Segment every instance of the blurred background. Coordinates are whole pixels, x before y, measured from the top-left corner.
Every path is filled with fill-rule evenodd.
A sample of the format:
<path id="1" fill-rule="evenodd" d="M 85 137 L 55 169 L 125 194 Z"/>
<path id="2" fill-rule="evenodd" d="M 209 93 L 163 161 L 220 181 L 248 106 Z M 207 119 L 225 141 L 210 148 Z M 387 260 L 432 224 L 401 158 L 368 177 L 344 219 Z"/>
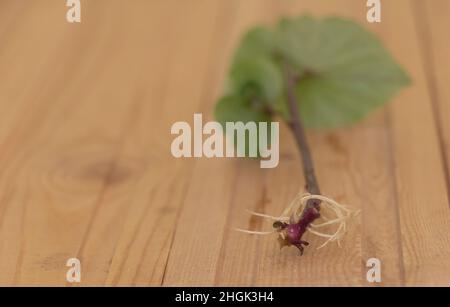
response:
<path id="1" fill-rule="evenodd" d="M 236 285 L 245 286 L 344 285 L 366 285 L 366 259 L 377 257 L 382 263 L 382 285 L 450 285 L 449 155 L 450 77 L 449 55 L 450 2 L 445 0 L 417 1 L 402 0 L 382 1 L 382 22 L 371 24 L 366 21 L 366 1 L 356 0 L 81 0 L 81 23 L 66 22 L 67 7 L 64 0 L 0 0 L 0 285 L 66 285 L 67 260 L 75 256 L 82 262 L 81 285 Z M 245 208 L 277 216 L 304 185 L 297 149 L 286 127 L 282 127 L 280 163 L 276 169 L 262 170 L 257 161 L 236 159 L 174 159 L 170 152 L 170 126 L 178 120 L 192 123 L 193 113 L 202 113 L 205 121 L 211 120 L 214 104 L 223 91 L 224 80 L 232 53 L 244 31 L 255 24 L 273 25 L 282 16 L 296 16 L 304 13 L 320 16 L 334 15 L 351 18 L 378 35 L 395 58 L 409 73 L 413 83 L 386 106 L 352 128 L 308 133 L 323 193 L 363 211 L 353 222 L 341 248 L 331 245 L 316 251 L 321 240 L 311 237 L 312 245 L 302 258 L 294 247 L 280 251 L 275 237 L 255 237 L 233 232 L 234 227 L 262 230 L 270 229 L 271 225 L 248 215 Z"/>

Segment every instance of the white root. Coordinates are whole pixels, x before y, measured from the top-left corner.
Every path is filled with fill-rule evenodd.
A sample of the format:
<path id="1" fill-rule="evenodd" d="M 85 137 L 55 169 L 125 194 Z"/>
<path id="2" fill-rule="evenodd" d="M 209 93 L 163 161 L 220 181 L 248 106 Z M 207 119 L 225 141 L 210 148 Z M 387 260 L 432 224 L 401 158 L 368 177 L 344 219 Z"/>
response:
<path id="1" fill-rule="evenodd" d="M 266 218 L 271 220 L 280 221 L 288 221 L 289 219 L 288 217 L 284 217 L 282 216 L 278 217 L 264 214 L 259 213 L 249 210 L 245 210 L 252 215 L 261 217 Z"/>
<path id="2" fill-rule="evenodd" d="M 272 220 L 293 223 L 297 223 L 300 219 L 303 211 L 308 201 L 313 199 L 322 201 L 322 208 L 325 209 L 325 208 L 334 213 L 335 217 L 334 219 L 324 216 L 321 212 L 321 217 L 325 222 L 318 224 L 312 224 L 308 227 L 307 231 L 314 235 L 327 239 L 321 246 L 317 247 L 319 249 L 327 245 L 328 243 L 336 241 L 339 247 L 340 246 L 340 242 L 347 230 L 346 222 L 353 216 L 357 215 L 360 211 L 354 211 L 330 198 L 322 195 L 312 195 L 308 193 L 305 194 L 299 193 L 286 208 L 279 217 L 255 212 L 253 211 L 247 210 L 250 214 L 267 219 Z M 261 235 L 267 235 L 277 233 L 277 230 L 264 232 L 265 231 L 253 231 L 240 229 L 236 229 L 237 231 L 250 234 Z M 331 234 L 321 232 L 316 229 L 326 227 L 332 225 L 338 225 L 338 226 L 335 232 Z M 284 239 L 283 233 L 279 232 L 278 234 Z"/>
<path id="3" fill-rule="evenodd" d="M 277 231 L 253 231 L 242 229 L 236 228 L 235 231 L 236 231 L 249 234 L 260 235 L 267 235 L 275 233 Z"/>

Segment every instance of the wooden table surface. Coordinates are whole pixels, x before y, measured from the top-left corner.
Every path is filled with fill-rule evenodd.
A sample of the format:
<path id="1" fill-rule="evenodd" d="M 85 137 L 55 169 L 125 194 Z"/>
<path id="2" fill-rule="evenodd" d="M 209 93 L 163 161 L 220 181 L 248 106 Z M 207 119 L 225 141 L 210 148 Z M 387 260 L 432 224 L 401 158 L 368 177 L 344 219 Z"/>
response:
<path id="1" fill-rule="evenodd" d="M 382 23 L 367 23 L 365 0 L 136 0 L 82 1 L 82 24 L 69 24 L 65 18 L 65 1 L 45 0 L 0 0 L 0 285 L 73 285 L 66 281 L 67 259 L 75 257 L 81 260 L 81 285 L 255 285 L 259 286 L 328 285 L 366 285 L 366 260 L 373 257 L 382 260 L 382 285 L 450 285 L 450 212 L 448 199 L 450 152 L 450 35 L 450 0 L 412 1 L 382 1 Z M 212 109 L 222 90 L 229 59 L 243 31 L 255 23 L 272 24 L 282 15 L 298 15 L 306 12 L 319 16 L 333 14 L 353 18 L 378 35 L 412 78 L 412 86 L 402 91 L 391 103 L 352 128 L 308 133 L 323 193 L 363 211 L 354 220 L 341 248 L 332 244 L 320 250 L 314 249 L 322 240 L 315 238 L 302 258 L 294 247 L 280 251 L 274 237 L 256 237 L 234 232 L 233 228 L 270 229 L 270 224 L 250 217 L 245 208 L 278 215 L 304 184 L 297 149 L 286 127 L 281 127 L 281 161 L 277 168 L 262 170 L 255 161 L 235 159 L 175 159 L 170 152 L 170 126 L 177 121 L 192 122 L 194 113 L 203 113 L 205 121 L 212 120 Z"/>

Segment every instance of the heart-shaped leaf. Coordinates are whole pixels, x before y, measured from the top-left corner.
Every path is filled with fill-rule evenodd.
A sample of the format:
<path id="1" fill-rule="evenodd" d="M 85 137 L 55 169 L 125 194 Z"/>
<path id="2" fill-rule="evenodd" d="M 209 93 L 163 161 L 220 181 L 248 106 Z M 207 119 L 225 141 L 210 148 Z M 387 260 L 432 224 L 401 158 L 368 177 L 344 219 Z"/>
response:
<path id="1" fill-rule="evenodd" d="M 302 120 L 306 127 L 321 128 L 336 127 L 351 124 L 361 119 L 373 110 L 389 100 L 398 90 L 409 83 L 409 77 L 394 60 L 376 36 L 354 22 L 336 17 L 317 19 L 307 16 L 281 20 L 273 31 L 260 27 L 250 30 L 243 38 L 234 56 L 229 75 L 229 85 L 226 97 L 219 101 L 215 113 L 219 121 L 239 121 L 246 122 L 270 121 L 272 114 L 277 114 L 289 121 L 290 117 L 286 102 L 286 81 L 282 75 L 286 65 L 298 74 L 298 81 L 296 87 L 296 94 Z"/>

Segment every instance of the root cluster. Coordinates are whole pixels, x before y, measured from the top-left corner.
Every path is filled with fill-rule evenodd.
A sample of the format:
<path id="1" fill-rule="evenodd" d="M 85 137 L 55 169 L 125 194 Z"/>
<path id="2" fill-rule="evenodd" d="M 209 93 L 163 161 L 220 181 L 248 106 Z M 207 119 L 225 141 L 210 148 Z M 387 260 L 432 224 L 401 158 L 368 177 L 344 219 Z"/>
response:
<path id="1" fill-rule="evenodd" d="M 317 236 L 326 239 L 318 248 L 319 249 L 325 246 L 331 242 L 337 242 L 338 246 L 347 231 L 349 219 L 353 216 L 357 215 L 360 211 L 354 211 L 332 199 L 322 195 L 312 195 L 308 193 L 299 193 L 285 209 L 280 216 L 273 216 L 251 211 L 247 211 L 252 215 L 275 221 L 274 225 L 275 229 L 271 231 L 256 231 L 237 229 L 236 230 L 247 234 L 262 235 L 278 234 L 280 242 L 286 242 L 286 232 L 282 231 L 291 225 L 295 225 L 300 223 L 308 201 L 313 200 L 317 200 L 321 201 L 320 223 L 311 223 L 307 225 L 305 231 Z M 336 225 L 334 232 L 330 233 L 323 232 L 322 228 Z M 294 244 L 303 252 L 303 248 Z M 282 248 L 285 245 L 292 245 L 290 244 L 282 244 Z M 303 232 L 298 239 L 300 241 Z M 332 213 L 333 217 L 328 216 Z M 301 241 L 305 243 L 309 242 Z"/>

